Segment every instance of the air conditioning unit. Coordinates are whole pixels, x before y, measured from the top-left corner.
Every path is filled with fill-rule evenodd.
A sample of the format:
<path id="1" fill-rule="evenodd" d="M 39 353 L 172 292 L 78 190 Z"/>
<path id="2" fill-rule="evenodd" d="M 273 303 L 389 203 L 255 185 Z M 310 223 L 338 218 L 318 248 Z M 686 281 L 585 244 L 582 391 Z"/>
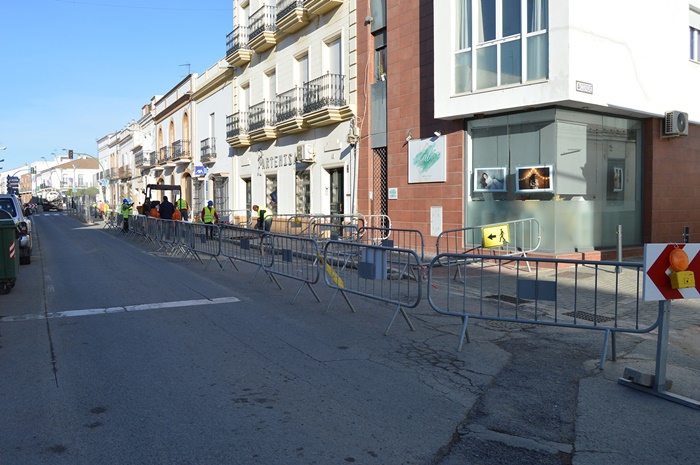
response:
<path id="1" fill-rule="evenodd" d="M 310 163 L 315 161 L 315 156 L 314 149 L 312 144 L 298 144 L 297 147 L 296 162 L 305 162 Z"/>
<path id="2" fill-rule="evenodd" d="M 670 111 L 665 113 L 664 128 L 664 136 L 688 136 L 688 113 L 677 111 Z"/>

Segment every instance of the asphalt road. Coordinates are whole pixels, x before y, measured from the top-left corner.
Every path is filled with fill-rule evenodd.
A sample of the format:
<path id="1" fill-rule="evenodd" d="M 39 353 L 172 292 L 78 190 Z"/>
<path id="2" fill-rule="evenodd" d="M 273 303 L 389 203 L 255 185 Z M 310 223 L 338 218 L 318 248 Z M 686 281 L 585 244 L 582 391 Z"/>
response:
<path id="1" fill-rule="evenodd" d="M 34 215 L 36 249 L 31 265 L 23 266 L 13 292 L 0 297 L 0 420 L 0 463 L 5 464 L 489 464 L 539 464 L 694 463 L 700 454 L 700 412 L 617 384 L 626 365 L 653 372 L 656 335 L 618 337 L 618 360 L 597 368 L 603 336 L 599 333 L 496 322 L 474 322 L 470 327 L 471 341 L 461 353 L 455 352 L 459 321 L 435 314 L 426 303 L 409 311 L 417 329 L 413 333 L 399 318 L 388 336 L 382 335 L 394 309 L 372 301 L 353 298 L 356 314 L 339 298 L 327 309 L 332 293 L 322 282 L 314 287 L 322 300 L 320 304 L 307 289 L 291 304 L 299 284 L 281 279 L 282 291 L 247 263 L 222 270 L 215 264 L 169 257 L 149 245 L 103 230 L 101 224 L 86 226 L 64 214 Z M 700 399 L 700 349 L 696 343 L 700 320 L 686 314 L 672 333 L 668 372 L 678 393 Z"/>

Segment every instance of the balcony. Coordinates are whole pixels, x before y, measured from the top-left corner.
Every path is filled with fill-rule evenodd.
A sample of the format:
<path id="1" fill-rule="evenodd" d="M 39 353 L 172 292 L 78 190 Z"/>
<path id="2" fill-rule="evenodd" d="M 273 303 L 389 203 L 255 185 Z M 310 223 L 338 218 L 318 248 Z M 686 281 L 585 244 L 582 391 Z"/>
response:
<path id="1" fill-rule="evenodd" d="M 316 15 L 316 16 L 324 14 L 338 7 L 343 4 L 343 0 L 305 0 L 304 5 L 308 11 L 310 15 Z"/>
<path id="2" fill-rule="evenodd" d="M 132 170 L 130 166 L 123 166 L 118 168 L 118 178 L 121 179 L 130 179 L 132 176 Z"/>
<path id="3" fill-rule="evenodd" d="M 349 119 L 353 116 L 352 110 L 347 104 L 345 97 L 344 86 L 345 76 L 338 74 L 329 74 L 304 83 L 304 92 L 303 113 L 306 121 L 310 127 L 319 127 L 340 122 Z"/>
<path id="4" fill-rule="evenodd" d="M 300 132 L 309 128 L 303 116 L 303 88 L 299 87 L 294 88 L 278 95 L 276 102 L 276 127 L 279 135 L 285 135 Z"/>
<path id="5" fill-rule="evenodd" d="M 249 112 L 249 134 L 252 142 L 258 142 L 277 138 L 277 132 L 275 126 L 276 118 L 275 114 L 276 110 L 276 102 L 266 100 L 258 104 L 251 106 Z"/>
<path id="6" fill-rule="evenodd" d="M 115 179 L 113 180 L 119 179 L 119 172 L 118 168 L 111 167 L 108 171 L 108 175 L 109 179 Z"/>
<path id="7" fill-rule="evenodd" d="M 189 164 L 191 161 L 191 157 L 190 140 L 180 140 L 176 141 L 172 144 L 172 152 L 171 161 L 177 164 Z"/>
<path id="8" fill-rule="evenodd" d="M 276 25 L 278 34 L 289 34 L 300 30 L 310 22 L 308 12 L 304 6 L 304 0 L 278 0 L 276 7 L 277 16 L 276 19 Z"/>
<path id="9" fill-rule="evenodd" d="M 273 47 L 276 43 L 276 5 L 264 5 L 253 13 L 250 18 L 249 35 L 249 47 L 258 53 L 261 53 Z"/>
<path id="10" fill-rule="evenodd" d="M 158 158 L 158 164 L 163 168 L 177 166 L 172 162 L 171 151 L 171 147 L 167 146 L 164 146 L 159 149 Z"/>
<path id="11" fill-rule="evenodd" d="M 155 151 L 149 152 L 145 154 L 141 151 L 135 153 L 135 167 L 142 169 L 147 169 L 156 165 L 157 163 L 157 156 Z"/>
<path id="12" fill-rule="evenodd" d="M 227 116 L 226 120 L 227 136 L 227 143 L 233 147 L 247 147 L 251 145 L 251 142 L 249 134 L 249 125 L 248 121 L 249 116 L 248 112 L 240 112 Z"/>
<path id="13" fill-rule="evenodd" d="M 232 66 L 242 66 L 250 62 L 252 58 L 253 52 L 250 48 L 248 42 L 248 26 L 237 26 L 232 32 L 227 35 L 226 56 L 227 62 Z"/>
<path id="14" fill-rule="evenodd" d="M 203 163 L 215 163 L 217 155 L 216 152 L 216 141 L 215 137 L 211 137 L 200 141 L 200 161 Z"/>

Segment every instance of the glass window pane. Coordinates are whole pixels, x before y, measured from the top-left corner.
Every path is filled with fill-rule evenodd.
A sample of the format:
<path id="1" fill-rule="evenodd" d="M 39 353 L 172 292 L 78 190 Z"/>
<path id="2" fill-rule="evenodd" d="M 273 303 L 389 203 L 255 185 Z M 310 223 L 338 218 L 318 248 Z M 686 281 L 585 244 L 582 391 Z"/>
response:
<path id="1" fill-rule="evenodd" d="M 502 0 L 502 37 L 506 37 L 518 34 L 521 32 L 520 25 L 521 27 L 521 5 L 520 0 Z"/>
<path id="2" fill-rule="evenodd" d="M 477 50 L 477 89 L 483 89 L 497 86 L 497 48 L 494 44 L 493 46 L 488 47 Z"/>
<path id="3" fill-rule="evenodd" d="M 456 0 L 456 17 L 457 25 L 456 23 L 457 39 L 457 51 L 471 47 L 471 0 Z"/>
<path id="4" fill-rule="evenodd" d="M 479 33 L 478 43 L 483 43 L 496 39 L 496 21 L 495 0 L 480 0 L 479 13 L 479 17 L 477 18 L 478 24 L 478 35 Z"/>
<path id="5" fill-rule="evenodd" d="M 546 29 L 548 26 L 548 0 L 528 0 L 527 5 L 528 10 L 527 23 L 528 32 L 534 32 Z"/>
<path id="6" fill-rule="evenodd" d="M 548 77 L 548 34 L 541 34 L 527 39 L 527 79 L 528 81 L 540 79 L 544 79 Z"/>
<path id="7" fill-rule="evenodd" d="M 521 40 L 504 43 L 501 47 L 501 85 L 516 84 L 521 83 L 521 74 L 522 70 L 521 63 Z"/>
<path id="8" fill-rule="evenodd" d="M 455 93 L 472 92 L 472 84 L 471 52 L 462 53 L 456 54 L 455 63 Z"/>

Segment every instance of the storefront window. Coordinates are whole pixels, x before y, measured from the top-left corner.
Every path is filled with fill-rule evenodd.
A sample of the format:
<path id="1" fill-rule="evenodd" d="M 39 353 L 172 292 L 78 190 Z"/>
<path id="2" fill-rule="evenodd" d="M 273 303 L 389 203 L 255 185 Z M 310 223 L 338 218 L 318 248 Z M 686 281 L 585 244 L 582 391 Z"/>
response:
<path id="1" fill-rule="evenodd" d="M 642 243 L 642 123 L 636 120 L 553 109 L 472 121 L 468 123 L 469 169 L 466 221 L 467 227 L 527 218 L 536 218 L 542 229 L 542 252 L 572 252 L 614 247 L 617 242 L 617 226 L 622 225 L 623 245 L 638 245 Z M 536 173 L 539 181 L 530 186 L 523 177 Z M 480 178 L 492 181 L 487 183 Z"/>

